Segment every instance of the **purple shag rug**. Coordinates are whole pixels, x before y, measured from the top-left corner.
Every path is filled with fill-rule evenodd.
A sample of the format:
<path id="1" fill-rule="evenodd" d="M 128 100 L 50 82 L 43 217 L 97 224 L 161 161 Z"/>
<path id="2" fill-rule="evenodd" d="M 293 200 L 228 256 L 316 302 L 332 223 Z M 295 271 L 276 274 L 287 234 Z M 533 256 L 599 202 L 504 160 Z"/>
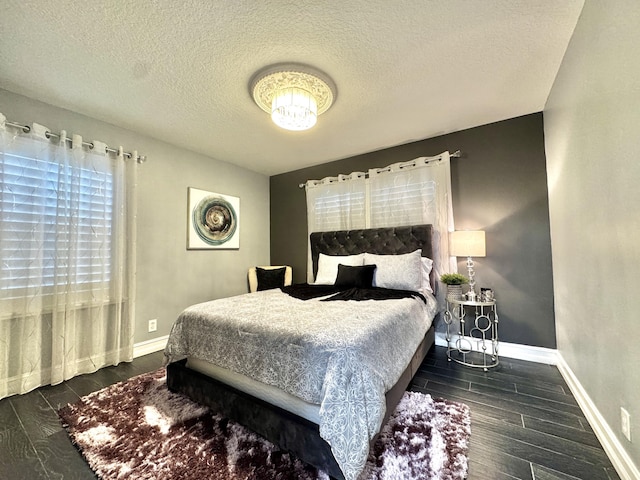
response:
<path id="1" fill-rule="evenodd" d="M 104 388 L 62 408 L 59 415 L 71 438 L 98 477 L 105 480 L 138 479 L 294 480 L 328 480 L 328 474 L 307 465 L 236 423 L 213 413 L 182 395 L 170 392 L 166 386 L 165 370 L 163 368 Z M 467 453 L 470 434 L 470 415 L 468 406 L 442 399 L 432 399 L 430 395 L 407 391 L 371 450 L 368 462 L 359 480 L 423 479 L 428 480 L 463 480 L 467 474 Z"/>

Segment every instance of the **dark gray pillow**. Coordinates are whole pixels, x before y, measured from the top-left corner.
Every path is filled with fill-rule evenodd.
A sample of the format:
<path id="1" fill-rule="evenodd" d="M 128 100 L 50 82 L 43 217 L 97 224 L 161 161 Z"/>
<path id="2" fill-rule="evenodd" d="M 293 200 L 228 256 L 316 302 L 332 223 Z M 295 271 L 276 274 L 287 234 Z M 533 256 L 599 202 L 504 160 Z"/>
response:
<path id="1" fill-rule="evenodd" d="M 371 288 L 372 286 L 374 273 L 377 265 L 351 266 L 340 264 L 339 263 L 337 276 L 334 286 L 342 288 Z"/>
<path id="2" fill-rule="evenodd" d="M 283 287 L 285 283 L 285 279 L 286 267 L 271 269 L 264 269 L 256 266 L 257 290 L 259 291 Z"/>

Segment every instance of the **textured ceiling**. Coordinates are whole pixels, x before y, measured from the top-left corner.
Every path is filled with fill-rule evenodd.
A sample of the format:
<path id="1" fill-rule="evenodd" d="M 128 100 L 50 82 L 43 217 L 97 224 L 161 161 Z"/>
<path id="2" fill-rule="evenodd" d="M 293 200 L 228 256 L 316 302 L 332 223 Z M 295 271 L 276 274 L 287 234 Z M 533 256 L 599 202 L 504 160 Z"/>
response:
<path id="1" fill-rule="evenodd" d="M 154 137 L 199 153 L 271 175 L 542 110 L 585 0 L 404 0 L 321 0 L 308 2 L 279 0 L 122 0 L 102 1 L 72 0 L 2 0 L 0 19 L 0 88 L 24 95 Z M 304 133 L 279 130 L 251 99 L 248 85 L 253 73 L 268 65 L 283 62 L 307 63 L 327 73 L 336 82 L 338 93 L 334 107 L 319 117 L 317 127 Z"/>

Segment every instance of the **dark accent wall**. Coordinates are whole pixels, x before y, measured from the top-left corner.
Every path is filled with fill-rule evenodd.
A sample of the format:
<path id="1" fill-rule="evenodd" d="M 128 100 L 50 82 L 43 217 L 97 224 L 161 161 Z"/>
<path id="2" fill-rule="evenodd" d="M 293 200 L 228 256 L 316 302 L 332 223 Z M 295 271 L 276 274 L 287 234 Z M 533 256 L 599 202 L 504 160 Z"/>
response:
<path id="1" fill-rule="evenodd" d="M 498 303 L 500 341 L 550 348 L 556 348 L 548 200 L 542 112 L 331 162 L 270 177 L 271 264 L 287 264 L 293 266 L 294 282 L 306 282 L 307 228 L 305 191 L 297 186 L 307 180 L 381 167 L 418 157 L 435 155 L 444 151 L 462 150 L 463 158 L 452 158 L 451 166 L 454 219 L 457 230 L 486 230 L 487 257 L 474 259 L 477 287 L 493 287 Z M 458 271 L 466 273 L 466 260 L 460 258 Z M 436 329 L 443 331 L 441 323 Z"/>

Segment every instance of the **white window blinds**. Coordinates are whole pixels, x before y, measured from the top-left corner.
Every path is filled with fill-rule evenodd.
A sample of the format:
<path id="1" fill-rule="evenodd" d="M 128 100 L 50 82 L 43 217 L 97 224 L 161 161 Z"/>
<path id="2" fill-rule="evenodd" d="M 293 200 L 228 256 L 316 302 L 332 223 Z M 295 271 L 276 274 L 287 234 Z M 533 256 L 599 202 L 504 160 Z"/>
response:
<path id="1" fill-rule="evenodd" d="M 393 164 L 385 168 L 369 170 L 370 212 L 370 227 L 387 227 L 428 223 L 436 225 L 442 222 L 438 227 L 448 230 L 453 227 L 450 191 L 450 171 L 448 154 L 446 152 L 436 157 L 423 157 L 407 162 Z"/>
<path id="2" fill-rule="evenodd" d="M 367 185 L 365 172 L 355 172 L 349 175 L 343 175 L 333 178 L 329 178 L 314 182 L 314 186 L 307 189 L 308 222 L 309 232 L 318 231 L 326 231 L 365 228 L 367 220 Z"/>
<path id="3" fill-rule="evenodd" d="M 54 161 L 6 153 L 2 157 L 2 190 L 0 198 L 0 208 L 3 228 L 2 255 L 3 263 L 1 288 L 11 297 L 18 295 L 26 288 L 42 287 L 44 292 L 57 283 L 71 281 L 77 284 L 108 282 L 110 276 L 113 181 L 111 173 L 59 164 Z M 76 259 L 70 259 L 68 254 L 75 250 Z M 58 270 L 64 270 L 64 275 L 59 275 Z"/>
<path id="4" fill-rule="evenodd" d="M 414 176 L 406 174 L 401 178 L 389 184 L 380 181 L 380 177 L 370 178 L 370 227 L 383 226 L 397 226 L 417 224 L 422 223 L 424 218 L 434 218 L 436 202 L 436 187 L 434 181 L 421 179 Z"/>

